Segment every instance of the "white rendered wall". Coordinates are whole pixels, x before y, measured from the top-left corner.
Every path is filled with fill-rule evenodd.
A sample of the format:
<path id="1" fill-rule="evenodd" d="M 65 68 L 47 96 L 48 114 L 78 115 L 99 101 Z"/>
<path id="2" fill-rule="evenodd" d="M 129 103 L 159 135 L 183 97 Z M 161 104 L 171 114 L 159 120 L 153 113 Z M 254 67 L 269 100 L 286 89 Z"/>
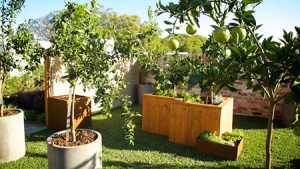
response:
<path id="1" fill-rule="evenodd" d="M 51 76 L 55 78 L 50 78 L 50 97 L 53 96 L 66 95 L 68 94 L 69 86 L 68 82 L 62 80 L 61 78 L 63 75 L 64 69 L 61 62 L 58 61 L 54 59 L 51 61 L 50 70 Z M 137 61 L 133 61 L 131 62 L 124 62 L 121 67 L 123 67 L 119 69 L 124 73 L 125 73 L 125 79 L 127 83 L 127 88 L 122 92 L 127 95 L 130 96 L 132 102 L 136 102 L 137 100 L 137 89 L 139 81 L 139 73 Z M 76 87 L 75 92 L 76 94 L 81 95 L 88 96 L 92 98 L 92 112 L 95 113 L 99 111 L 100 110 L 99 105 L 95 104 L 94 99 L 93 99 L 95 95 L 95 90 L 89 90 L 85 92 L 84 93 L 83 87 L 79 82 L 77 86 Z M 114 108 L 119 106 L 122 105 L 118 102 L 114 102 Z M 57 73 L 57 70 L 61 70 L 59 71 Z"/>

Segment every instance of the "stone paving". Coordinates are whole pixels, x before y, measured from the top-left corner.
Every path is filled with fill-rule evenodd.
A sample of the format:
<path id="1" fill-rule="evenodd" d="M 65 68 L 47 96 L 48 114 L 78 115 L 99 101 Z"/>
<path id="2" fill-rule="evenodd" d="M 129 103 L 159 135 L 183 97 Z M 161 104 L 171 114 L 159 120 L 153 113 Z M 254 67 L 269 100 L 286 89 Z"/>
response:
<path id="1" fill-rule="evenodd" d="M 47 128 L 46 127 L 44 124 L 42 124 L 34 122 L 25 122 L 25 134 L 30 134 L 38 132 Z"/>

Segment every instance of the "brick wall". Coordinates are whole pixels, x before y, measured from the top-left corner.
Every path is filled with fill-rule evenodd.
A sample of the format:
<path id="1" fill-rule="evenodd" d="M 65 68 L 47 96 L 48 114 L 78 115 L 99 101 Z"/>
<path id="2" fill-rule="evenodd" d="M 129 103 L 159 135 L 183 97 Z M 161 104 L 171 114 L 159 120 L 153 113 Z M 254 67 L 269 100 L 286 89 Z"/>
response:
<path id="1" fill-rule="evenodd" d="M 248 90 L 244 81 L 236 81 L 235 85 L 241 92 L 240 94 L 231 92 L 227 90 L 223 90 L 222 93 L 223 96 L 227 96 L 234 97 L 235 100 L 234 105 L 234 112 L 237 114 L 249 115 L 252 116 L 252 115 L 256 116 L 267 117 L 269 109 L 270 109 L 269 103 L 267 98 L 262 97 L 260 93 L 256 92 L 252 92 L 252 90 Z M 277 104 L 275 112 L 275 119 L 281 119 L 282 113 L 285 106 L 285 104 L 283 100 L 282 100 Z M 289 89 L 287 85 L 280 87 L 280 93 L 285 93 L 289 92 Z"/>
<path id="2" fill-rule="evenodd" d="M 240 81 L 236 81 L 235 86 L 238 90 L 239 89 L 240 93 L 230 92 L 232 91 L 226 90 L 222 90 L 221 94 L 225 97 L 233 97 L 234 99 L 234 114 L 238 114 L 250 116 L 254 116 L 267 117 L 270 107 L 267 98 L 262 97 L 260 93 L 247 89 L 246 84 L 244 81 L 238 80 Z M 282 99 L 277 105 L 276 107 L 275 114 L 275 119 L 281 119 L 283 112 L 288 113 L 285 110 L 287 106 Z M 280 91 L 280 93 L 285 93 L 289 92 L 289 89 L 287 85 L 283 86 L 281 86 Z M 196 86 L 195 88 L 191 89 L 190 93 L 195 93 L 199 92 L 200 88 Z M 182 90 L 178 90 L 179 92 Z"/>

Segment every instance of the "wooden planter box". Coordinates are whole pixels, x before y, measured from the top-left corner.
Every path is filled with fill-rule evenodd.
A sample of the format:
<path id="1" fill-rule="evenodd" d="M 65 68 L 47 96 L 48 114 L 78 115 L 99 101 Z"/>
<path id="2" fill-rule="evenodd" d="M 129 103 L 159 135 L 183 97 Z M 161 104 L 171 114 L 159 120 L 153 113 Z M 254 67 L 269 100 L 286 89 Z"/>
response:
<path id="1" fill-rule="evenodd" d="M 195 103 L 191 103 L 183 102 L 179 99 L 175 99 L 171 97 L 167 97 L 154 95 L 150 94 L 145 94 L 143 97 L 142 120 L 142 129 L 149 132 L 165 136 L 168 136 L 170 141 L 180 144 L 192 146 L 196 144 L 196 139 L 201 132 L 207 131 L 212 132 L 216 132 L 220 135 L 226 132 L 232 132 L 233 104 L 233 98 L 225 98 L 225 101 L 219 105 L 212 105 Z"/>
<path id="2" fill-rule="evenodd" d="M 170 112 L 172 103 L 176 103 L 180 101 L 171 97 L 160 96 L 156 95 L 148 94 L 144 94 L 143 96 L 142 117 L 142 129 L 145 131 L 156 134 L 165 136 L 169 136 L 170 121 L 171 111 Z"/>
<path id="3" fill-rule="evenodd" d="M 67 105 L 68 95 L 64 95 L 60 96 L 48 97 L 48 128 L 58 130 L 62 130 L 66 129 L 67 109 Z M 91 124 L 91 98 L 87 96 L 76 95 L 75 98 L 75 109 L 74 124 L 77 129 L 77 127 L 84 128 L 89 127 Z"/>
<path id="4" fill-rule="evenodd" d="M 222 103 L 218 105 L 214 105 L 195 103 L 181 102 L 173 103 L 170 110 L 172 112 L 170 118 L 169 116 L 170 121 L 169 140 L 176 143 L 186 145 L 192 146 L 196 144 L 196 139 L 201 132 L 208 131 L 213 133 L 216 132 L 220 136 L 226 132 L 232 132 L 233 105 L 233 98 L 226 98 Z"/>
<path id="5" fill-rule="evenodd" d="M 238 158 L 240 155 L 243 149 L 243 137 L 241 140 L 237 141 L 235 146 L 233 146 L 222 144 L 206 141 L 201 139 L 197 139 L 196 142 L 196 143 L 193 147 L 193 149 L 197 150 L 197 151 L 205 154 L 210 155 L 224 159 L 229 160 L 238 160 Z"/>

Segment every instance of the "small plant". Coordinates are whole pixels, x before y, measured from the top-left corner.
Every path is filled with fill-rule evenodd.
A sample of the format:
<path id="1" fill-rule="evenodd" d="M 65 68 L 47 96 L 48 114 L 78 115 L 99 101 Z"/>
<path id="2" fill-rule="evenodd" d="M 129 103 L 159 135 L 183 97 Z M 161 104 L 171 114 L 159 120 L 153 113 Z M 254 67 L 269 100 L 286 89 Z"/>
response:
<path id="1" fill-rule="evenodd" d="M 183 98 L 184 102 L 200 102 L 201 100 L 200 96 L 197 94 L 191 94 L 188 92 L 185 91 L 181 92 L 178 96 L 179 98 Z"/>
<path id="2" fill-rule="evenodd" d="M 203 140 L 212 142 L 216 143 L 229 145 L 231 146 L 235 146 L 235 143 L 243 138 L 243 133 L 237 130 L 235 131 L 231 133 L 227 132 L 225 133 L 220 137 L 215 134 L 217 133 L 211 133 L 207 131 L 203 132 L 200 136 L 199 138 Z"/>

